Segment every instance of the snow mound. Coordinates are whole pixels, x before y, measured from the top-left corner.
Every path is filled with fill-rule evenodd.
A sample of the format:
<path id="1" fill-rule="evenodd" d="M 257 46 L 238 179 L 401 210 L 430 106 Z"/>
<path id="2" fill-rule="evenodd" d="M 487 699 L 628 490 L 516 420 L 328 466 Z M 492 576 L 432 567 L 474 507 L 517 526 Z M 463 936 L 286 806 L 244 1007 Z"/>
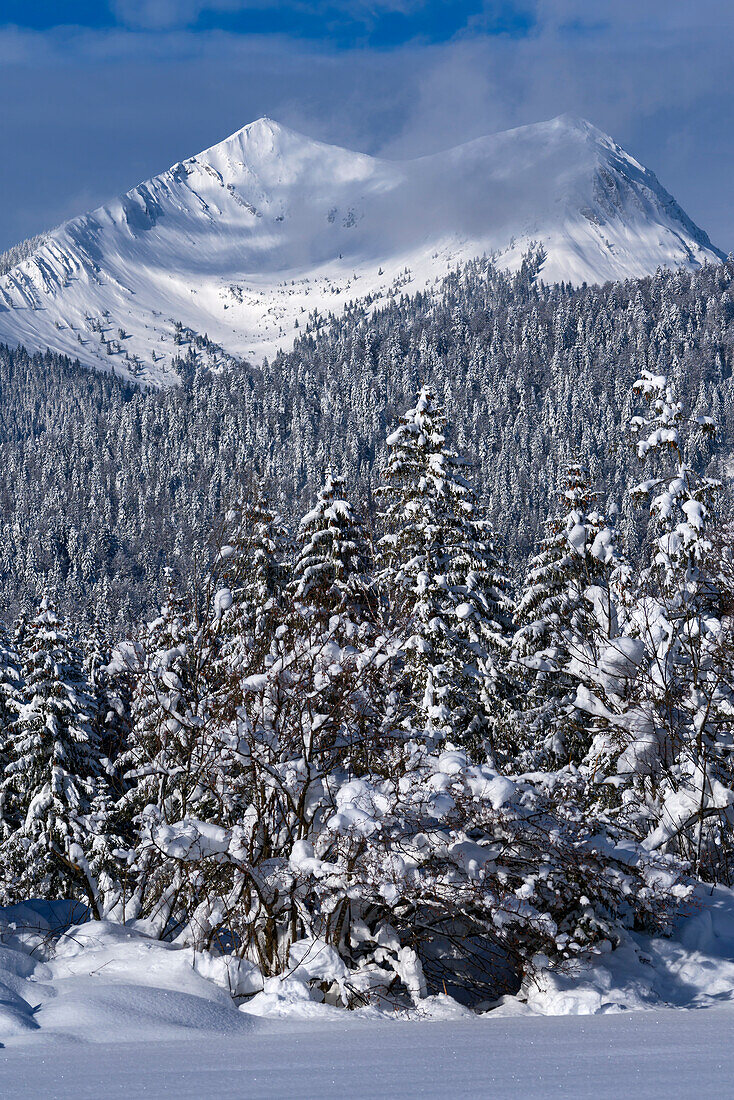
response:
<path id="1" fill-rule="evenodd" d="M 200 973 L 192 952 L 153 940 L 132 929 L 103 921 L 72 925 L 57 938 L 61 909 L 54 912 L 37 906 L 0 910 L 0 1043 L 36 1039 L 64 1039 L 98 1043 L 121 1042 L 155 1042 L 198 1034 L 233 1036 L 246 1034 L 255 1026 L 252 1020 L 238 1012 L 229 992 Z M 23 916 L 32 923 L 20 923 Z"/>
<path id="2" fill-rule="evenodd" d="M 194 954 L 191 950 L 152 939 L 136 928 L 102 921 L 78 923 L 79 905 L 33 902 L 0 911 L 0 1044 L 11 1046 L 61 1041 L 144 1044 L 207 1036 L 229 1040 L 250 1035 L 267 1020 L 306 1027 L 328 1025 L 360 1029 L 379 1021 L 405 1024 L 418 1021 L 467 1023 L 478 1015 L 444 994 L 421 999 L 412 1006 L 369 1006 L 352 1012 L 325 1004 L 317 983 L 340 978 L 342 965 L 331 949 L 317 941 L 295 944 L 287 974 L 262 982 L 254 965 L 230 957 Z M 643 1010 L 731 1007 L 734 1000 L 734 891 L 719 886 L 712 890 L 701 887 L 678 920 L 675 934 L 669 939 L 630 934 L 620 946 L 588 966 L 566 973 L 540 971 L 516 996 L 506 998 L 481 1016 L 487 1023 L 511 1016 L 593 1016 Z"/>

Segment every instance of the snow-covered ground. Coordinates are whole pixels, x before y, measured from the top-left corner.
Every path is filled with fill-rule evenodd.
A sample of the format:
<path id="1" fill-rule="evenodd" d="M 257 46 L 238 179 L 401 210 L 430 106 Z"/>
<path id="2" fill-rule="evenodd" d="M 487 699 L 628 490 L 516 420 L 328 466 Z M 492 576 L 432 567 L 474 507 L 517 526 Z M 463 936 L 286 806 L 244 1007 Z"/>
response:
<path id="1" fill-rule="evenodd" d="M 314 1002 L 297 973 L 237 1005 L 228 992 L 232 977 L 223 961 L 148 939 L 138 930 L 105 923 L 79 923 L 60 936 L 53 932 L 53 910 L 41 905 L 1 911 L 0 965 L 0 1093 L 4 1098 L 193 1097 L 453 1096 L 615 1098 L 639 1094 L 649 1099 L 730 1094 L 734 1071 L 734 892 L 718 889 L 711 894 L 701 890 L 669 940 L 636 936 L 585 971 L 542 981 L 491 1011 L 477 1016 L 442 995 L 400 1012 L 375 1005 L 352 1013 Z"/>
<path id="2" fill-rule="evenodd" d="M 176 321 L 235 356 L 259 358 L 291 344 L 313 314 L 339 313 L 349 301 L 383 302 L 392 293 L 412 293 L 431 286 L 459 262 L 488 253 L 502 266 L 516 270 L 531 243 L 541 244 L 548 255 L 541 273 L 546 281 L 598 282 L 650 274 L 659 266 L 693 266 L 723 258 L 650 172 L 587 121 L 564 117 L 490 136 L 446 152 L 410 161 L 388 161 L 317 142 L 266 119 L 256 121 L 213 147 L 178 164 L 108 204 L 49 233 L 36 252 L 0 278 L 0 340 L 38 350 L 50 347 L 90 365 L 161 386 L 176 382 L 173 360 L 187 349 L 187 334 L 176 330 Z"/>
<path id="3" fill-rule="evenodd" d="M 731 1042 L 734 1008 L 693 1013 L 658 1010 L 642 1015 L 516 1019 L 472 1019 L 440 1022 L 311 1024 L 259 1021 L 239 1037 L 211 1037 L 149 1043 L 58 1044 L 0 1051 L 0 1089 L 5 1100 L 102 1100 L 170 1097 L 185 1100 L 228 1098 L 307 1100 L 327 1097 L 372 1100 L 384 1097 L 487 1098 L 493 1100 L 625 1100 L 687 1100 L 730 1096 L 734 1079 L 734 1049 Z"/>

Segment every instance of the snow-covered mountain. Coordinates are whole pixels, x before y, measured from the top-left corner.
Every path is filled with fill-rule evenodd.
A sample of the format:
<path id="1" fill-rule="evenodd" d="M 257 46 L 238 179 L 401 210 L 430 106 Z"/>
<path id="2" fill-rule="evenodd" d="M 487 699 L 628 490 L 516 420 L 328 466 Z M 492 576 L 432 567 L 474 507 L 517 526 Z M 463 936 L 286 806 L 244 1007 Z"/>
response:
<path id="1" fill-rule="evenodd" d="M 398 286 L 408 292 L 428 287 L 457 262 L 488 253 L 509 269 L 517 267 L 532 241 L 540 243 L 547 255 L 541 274 L 546 281 L 596 282 L 648 274 L 660 265 L 689 267 L 724 258 L 648 170 L 587 121 L 564 117 L 482 138 L 448 151 L 409 161 L 387 161 L 315 141 L 264 118 L 94 211 L 71 220 L 48 234 L 34 253 L 0 278 L 0 341 L 67 353 L 87 364 L 161 386 L 177 381 L 172 363 L 192 334 L 205 335 L 232 355 L 259 358 L 291 343 L 315 309 L 321 315 L 371 294 L 378 302 Z"/>

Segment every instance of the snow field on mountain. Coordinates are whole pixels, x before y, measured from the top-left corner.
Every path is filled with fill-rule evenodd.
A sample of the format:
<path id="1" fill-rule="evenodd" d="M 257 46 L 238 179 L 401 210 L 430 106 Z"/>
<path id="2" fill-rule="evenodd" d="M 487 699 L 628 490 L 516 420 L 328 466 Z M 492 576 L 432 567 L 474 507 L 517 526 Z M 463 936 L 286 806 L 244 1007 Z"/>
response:
<path id="1" fill-rule="evenodd" d="M 0 965 L 0 1089 L 5 1098 L 131 1096 L 216 1097 L 419 1096 L 574 1097 L 621 1097 L 643 1089 L 647 1098 L 724 1094 L 734 1074 L 734 1055 L 729 1038 L 734 1020 L 734 891 L 700 889 L 671 939 L 635 936 L 588 969 L 563 976 L 546 974 L 489 1012 L 477 1016 L 442 994 L 411 1010 L 379 1004 L 352 1012 L 318 1003 L 308 985 L 308 967 L 268 981 L 264 991 L 232 999 L 231 988 L 251 992 L 259 986 L 248 963 L 241 974 L 230 961 L 147 938 L 143 928 L 95 921 L 58 929 L 83 913 L 64 904 L 35 902 L 1 911 Z"/>
<path id="2" fill-rule="evenodd" d="M 565 117 L 482 138 L 446 152 L 409 161 L 388 161 L 316 142 L 267 119 L 259 119 L 213 147 L 178 164 L 113 201 L 50 232 L 35 253 L 0 278 L 0 339 L 38 351 L 50 347 L 95 367 L 161 386 L 176 382 L 175 357 L 185 355 L 194 337 L 207 337 L 215 346 L 198 352 L 213 364 L 229 355 L 259 360 L 293 344 L 313 314 L 340 313 L 349 301 L 384 303 L 391 294 L 427 289 L 459 263 L 486 254 L 515 271 L 533 243 L 542 246 L 546 255 L 541 274 L 546 281 L 597 282 L 651 274 L 658 266 L 693 266 L 723 258 L 648 170 L 588 122 Z"/>

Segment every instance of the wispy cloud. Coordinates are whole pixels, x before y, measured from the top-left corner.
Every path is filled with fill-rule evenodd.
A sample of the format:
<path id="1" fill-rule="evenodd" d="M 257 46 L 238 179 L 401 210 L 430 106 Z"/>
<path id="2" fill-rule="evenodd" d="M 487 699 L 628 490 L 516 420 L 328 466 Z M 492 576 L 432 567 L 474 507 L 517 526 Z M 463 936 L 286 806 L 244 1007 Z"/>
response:
<path id="1" fill-rule="evenodd" d="M 259 11 L 292 9 L 306 13 L 316 18 L 332 15 L 338 11 L 342 17 L 369 24 L 379 14 L 385 12 L 396 12 L 405 15 L 419 13 L 426 5 L 425 0 L 334 0 L 330 3 L 323 0 L 114 0 L 113 9 L 122 24 L 152 29 L 191 26 L 204 14 L 221 15 Z M 453 0 L 443 0 L 447 5 Z"/>

